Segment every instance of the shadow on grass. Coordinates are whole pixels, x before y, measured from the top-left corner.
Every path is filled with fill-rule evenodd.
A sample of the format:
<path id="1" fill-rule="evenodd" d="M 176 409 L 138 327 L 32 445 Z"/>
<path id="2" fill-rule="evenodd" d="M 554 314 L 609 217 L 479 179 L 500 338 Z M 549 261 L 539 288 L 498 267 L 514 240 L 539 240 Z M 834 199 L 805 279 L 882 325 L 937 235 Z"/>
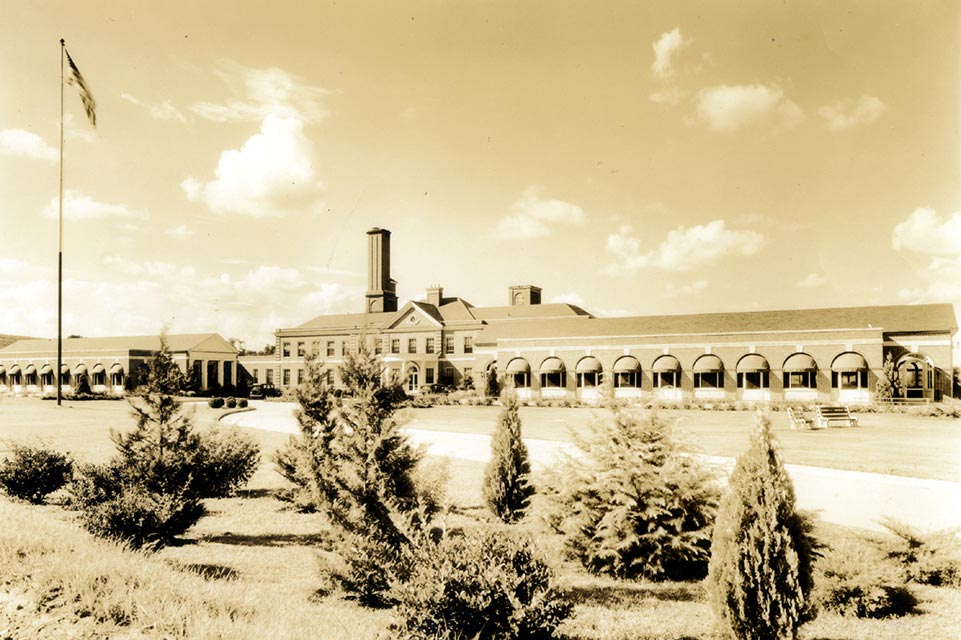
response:
<path id="1" fill-rule="evenodd" d="M 237 490 L 235 494 L 231 497 L 240 498 L 251 499 L 271 497 L 276 497 L 280 489 L 272 488 L 257 488 L 255 489 L 243 489 Z"/>
<path id="2" fill-rule="evenodd" d="M 206 580 L 227 580 L 225 581 L 235 580 L 239 577 L 239 573 L 235 569 L 226 566 L 211 564 L 191 563 L 193 564 L 179 564 L 175 565 L 180 569 L 188 572 L 198 574 Z"/>
<path id="3" fill-rule="evenodd" d="M 568 588 L 566 599 L 573 604 L 577 605 L 598 606 L 606 608 L 625 608 L 645 600 L 652 600 L 676 602 L 694 602 L 703 598 L 703 588 L 698 582 L 691 583 L 642 584 L 630 585 L 577 586 Z"/>
<path id="4" fill-rule="evenodd" d="M 221 544 L 245 546 L 281 547 L 292 546 L 310 546 L 328 550 L 332 550 L 332 541 L 329 534 L 325 533 L 313 534 L 285 534 L 281 533 L 273 534 L 247 535 L 241 534 L 225 533 L 218 535 L 207 535 L 199 537 L 198 542 L 217 543 Z"/>

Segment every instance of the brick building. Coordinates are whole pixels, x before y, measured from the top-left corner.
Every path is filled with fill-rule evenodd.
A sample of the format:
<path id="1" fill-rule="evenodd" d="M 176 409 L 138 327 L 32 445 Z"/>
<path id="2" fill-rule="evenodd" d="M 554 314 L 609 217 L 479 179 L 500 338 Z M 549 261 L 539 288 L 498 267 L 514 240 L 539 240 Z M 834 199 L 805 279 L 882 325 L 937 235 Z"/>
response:
<path id="1" fill-rule="evenodd" d="M 541 304 L 541 289 L 531 285 L 511 286 L 506 306 L 478 307 L 459 297 L 446 297 L 440 285 L 427 288 L 425 298 L 398 306 L 395 281 L 390 277 L 390 231 L 375 228 L 368 231 L 368 285 L 362 313 L 317 316 L 301 325 L 277 330 L 274 356 L 242 356 L 239 363 L 252 383 L 270 382 L 283 388 L 297 385 L 303 377 L 305 356 L 313 351 L 326 363 L 334 384 L 340 384 L 337 368 L 362 339 L 384 360 L 386 372 L 397 376 L 413 394 L 435 383 L 459 384 L 469 376 L 480 389 L 487 375 L 510 380 L 522 396 L 597 399 L 601 381 L 611 378 L 617 396 L 676 401 L 687 399 L 766 401 L 788 399 L 853 403 L 870 401 L 887 354 L 892 354 L 910 398 L 938 401 L 952 393 L 952 340 L 958 326 L 951 304 L 885 306 L 666 316 L 599 318 L 571 304 Z"/>

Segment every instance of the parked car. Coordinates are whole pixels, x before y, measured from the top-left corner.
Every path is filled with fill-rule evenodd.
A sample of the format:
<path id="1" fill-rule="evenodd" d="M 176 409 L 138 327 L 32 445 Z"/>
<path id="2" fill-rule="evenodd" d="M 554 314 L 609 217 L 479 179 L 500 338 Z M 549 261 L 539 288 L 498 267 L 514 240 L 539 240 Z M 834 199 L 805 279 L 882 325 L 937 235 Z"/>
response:
<path id="1" fill-rule="evenodd" d="M 280 390 L 276 388 L 273 384 L 265 383 L 261 384 L 256 384 L 251 386 L 249 395 L 250 399 L 261 399 L 271 397 L 278 397 L 282 395 Z"/>

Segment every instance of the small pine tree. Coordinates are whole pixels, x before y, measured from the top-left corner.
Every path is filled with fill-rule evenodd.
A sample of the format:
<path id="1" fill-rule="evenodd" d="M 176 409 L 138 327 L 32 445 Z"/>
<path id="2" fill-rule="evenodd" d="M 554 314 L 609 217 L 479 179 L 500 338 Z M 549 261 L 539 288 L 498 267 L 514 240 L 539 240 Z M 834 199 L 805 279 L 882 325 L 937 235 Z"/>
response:
<path id="1" fill-rule="evenodd" d="M 535 489 L 529 481 L 531 467 L 527 448 L 521 437 L 521 422 L 518 414 L 519 400 L 515 390 L 508 388 L 501 393 L 500 400 L 502 406 L 496 430 L 491 440 L 491 458 L 486 467 L 484 476 L 483 495 L 486 503 L 491 512 L 506 523 L 514 523 L 523 518 Z"/>
<path id="2" fill-rule="evenodd" d="M 88 395 L 92 393 L 87 373 L 79 373 L 76 377 L 76 381 L 75 394 L 79 396 Z"/>
<path id="3" fill-rule="evenodd" d="M 899 374 L 897 370 L 891 353 L 889 351 L 883 365 L 882 372 L 877 381 L 876 386 L 876 392 L 878 400 L 888 400 L 901 397 L 903 391 Z"/>
<path id="4" fill-rule="evenodd" d="M 487 371 L 485 393 L 490 398 L 495 398 L 499 396 L 500 392 L 500 385 L 497 378 L 496 367 L 492 367 Z"/>
<path id="5" fill-rule="evenodd" d="M 611 419 L 596 421 L 584 436 L 574 435 L 580 455 L 567 457 L 551 474 L 548 482 L 550 503 L 549 524 L 564 536 L 567 549 L 590 571 L 628 579 L 673 580 L 700 579 L 707 574 L 712 529 L 719 495 L 712 473 L 688 453 L 672 433 L 672 425 L 655 415 L 641 416 L 610 401 Z"/>
<path id="6" fill-rule="evenodd" d="M 793 485 L 785 470 L 767 417 L 760 414 L 748 450 L 738 458 L 720 507 L 714 529 L 708 584 L 709 598 L 721 632 L 725 637 L 737 640 L 769 639 L 774 640 L 792 640 L 797 638 L 799 627 L 814 616 L 810 595 L 813 586 L 812 561 L 814 544 L 809 534 L 810 524 L 796 511 Z"/>
<path id="7" fill-rule="evenodd" d="M 300 407 L 298 415 L 302 438 L 293 455 L 305 464 L 317 507 L 325 513 L 340 534 L 339 552 L 346 566 L 339 576 L 343 586 L 358 594 L 364 604 L 379 605 L 388 601 L 391 581 L 404 576 L 410 542 L 406 527 L 424 525 L 437 507 L 417 486 L 417 467 L 423 454 L 411 446 L 395 413 L 398 404 L 405 396 L 394 381 L 383 381 L 381 360 L 370 353 L 363 339 L 357 351 L 346 356 L 340 373 L 345 389 L 339 397 L 327 383 L 326 372 L 314 358 L 308 357 L 306 364 L 306 380 L 295 391 Z"/>

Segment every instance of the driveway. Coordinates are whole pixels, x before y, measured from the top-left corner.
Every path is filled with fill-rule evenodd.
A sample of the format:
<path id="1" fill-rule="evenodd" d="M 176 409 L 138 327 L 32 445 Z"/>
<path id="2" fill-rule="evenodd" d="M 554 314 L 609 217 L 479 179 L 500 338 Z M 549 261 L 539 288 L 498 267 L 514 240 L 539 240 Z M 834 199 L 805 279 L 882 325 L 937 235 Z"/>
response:
<path id="1" fill-rule="evenodd" d="M 961 483 L 795 465 L 785 465 L 794 483 L 799 508 L 818 511 L 823 520 L 842 525 L 883 531 L 879 521 L 885 516 L 891 516 L 924 530 L 961 527 Z M 483 435 L 417 429 L 415 420 L 412 427 L 404 429 L 415 445 L 426 445 L 428 454 L 486 463 L 490 450 L 490 437 Z M 287 433 L 297 433 L 298 429 L 294 415 L 295 405 L 291 403 L 265 402 L 251 402 L 257 410 L 228 415 L 221 421 L 227 424 Z M 534 469 L 543 469 L 576 449 L 571 443 L 525 438 Z M 733 466 L 734 459 L 704 456 L 705 461 L 721 466 L 728 473 Z"/>

